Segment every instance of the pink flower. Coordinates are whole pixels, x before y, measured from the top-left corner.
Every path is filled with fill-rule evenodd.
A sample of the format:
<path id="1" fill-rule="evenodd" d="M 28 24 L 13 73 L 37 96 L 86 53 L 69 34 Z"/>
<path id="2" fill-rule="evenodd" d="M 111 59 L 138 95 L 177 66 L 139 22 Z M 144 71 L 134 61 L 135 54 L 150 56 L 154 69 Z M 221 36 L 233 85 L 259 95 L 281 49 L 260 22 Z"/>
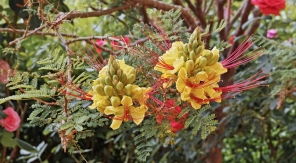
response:
<path id="1" fill-rule="evenodd" d="M 277 36 L 277 30 L 273 29 L 271 29 L 267 31 L 267 33 L 266 37 L 269 38 L 276 38 Z"/>
<path id="2" fill-rule="evenodd" d="M 16 113 L 12 107 L 9 107 L 2 111 L 8 116 L 4 119 L 0 119 L 0 124 L 8 131 L 12 132 L 18 129 L 18 128 L 20 124 L 20 118 L 17 112 Z"/>
<path id="3" fill-rule="evenodd" d="M 287 0 L 251 0 L 251 2 L 253 5 L 257 5 L 262 13 L 266 15 L 272 14 L 277 15 L 279 15 L 280 10 L 284 9 L 285 7 L 285 1 Z"/>
<path id="4" fill-rule="evenodd" d="M 10 74 L 8 75 L 12 76 L 12 71 L 9 64 L 4 60 L 0 60 L 0 81 L 4 84 L 6 84 L 10 81 L 7 79 L 8 73 L 10 70 Z"/>
<path id="5" fill-rule="evenodd" d="M 103 46 L 107 44 L 107 41 L 101 39 L 97 39 L 99 40 L 96 40 L 96 44 L 100 46 Z M 99 55 L 102 51 L 103 50 L 97 47 L 96 46 L 96 51 Z"/>

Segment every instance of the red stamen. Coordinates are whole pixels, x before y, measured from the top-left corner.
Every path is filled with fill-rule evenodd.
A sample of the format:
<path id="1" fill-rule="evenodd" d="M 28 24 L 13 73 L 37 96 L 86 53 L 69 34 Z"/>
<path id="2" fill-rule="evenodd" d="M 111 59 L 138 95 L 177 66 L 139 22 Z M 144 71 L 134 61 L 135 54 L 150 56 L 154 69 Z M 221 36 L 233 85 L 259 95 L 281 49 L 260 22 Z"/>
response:
<path id="1" fill-rule="evenodd" d="M 240 65 L 242 65 L 248 62 L 249 62 L 255 58 L 256 58 L 262 55 L 264 53 L 261 51 L 259 51 L 254 54 L 251 56 L 242 55 L 245 51 L 251 47 L 253 43 L 250 41 L 250 37 L 249 37 L 232 53 L 224 60 L 220 63 L 224 66 L 223 67 L 228 69 L 236 67 Z"/>
<path id="2" fill-rule="evenodd" d="M 216 90 L 218 90 L 226 93 L 231 92 L 242 92 L 242 91 L 254 88 L 261 86 L 267 86 L 266 84 L 262 84 L 267 81 L 263 81 L 261 80 L 265 78 L 270 75 L 266 74 L 263 74 L 262 71 L 264 70 L 260 70 L 260 71 L 253 75 L 247 79 L 243 81 L 239 82 L 229 86 L 213 88 Z"/>
<path id="3" fill-rule="evenodd" d="M 158 61 L 158 64 L 156 66 L 163 69 L 170 70 L 174 70 L 174 67 L 168 64 L 160 57 Z"/>

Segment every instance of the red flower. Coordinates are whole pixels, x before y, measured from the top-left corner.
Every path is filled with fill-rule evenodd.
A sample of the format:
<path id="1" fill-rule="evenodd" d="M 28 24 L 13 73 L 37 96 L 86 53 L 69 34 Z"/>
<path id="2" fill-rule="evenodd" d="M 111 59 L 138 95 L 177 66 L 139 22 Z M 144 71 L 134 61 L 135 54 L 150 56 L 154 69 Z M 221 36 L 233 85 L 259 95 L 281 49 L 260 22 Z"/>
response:
<path id="1" fill-rule="evenodd" d="M 9 63 L 4 60 L 0 60 L 0 80 L 3 84 L 7 84 L 9 81 L 7 78 L 9 70 L 10 72 L 9 76 L 10 76 L 14 75 L 12 73 L 12 71 L 10 67 Z"/>
<path id="2" fill-rule="evenodd" d="M 253 5 L 257 5 L 262 13 L 266 15 L 273 14 L 275 15 L 279 15 L 280 10 L 284 9 L 285 7 L 285 0 L 251 0 L 251 2 Z"/>
<path id="3" fill-rule="evenodd" d="M 175 133 L 184 128 L 184 123 L 178 122 L 180 121 L 174 121 L 174 120 L 170 123 L 171 129 L 171 131 Z"/>
<path id="4" fill-rule="evenodd" d="M 12 107 L 9 107 L 2 111 L 8 116 L 4 119 L 0 119 L 0 124 L 8 131 L 12 132 L 18 129 L 18 128 L 20 124 L 20 118 L 17 112 L 16 113 Z"/>

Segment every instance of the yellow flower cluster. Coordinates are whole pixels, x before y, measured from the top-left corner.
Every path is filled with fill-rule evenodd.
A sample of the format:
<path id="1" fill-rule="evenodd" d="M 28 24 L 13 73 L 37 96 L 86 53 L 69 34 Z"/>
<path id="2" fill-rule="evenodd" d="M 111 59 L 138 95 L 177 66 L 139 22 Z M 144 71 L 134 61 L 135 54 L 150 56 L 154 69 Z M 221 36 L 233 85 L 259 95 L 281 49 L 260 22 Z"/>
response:
<path id="1" fill-rule="evenodd" d="M 220 102 L 222 92 L 217 89 L 219 87 L 217 83 L 220 81 L 221 74 L 226 73 L 227 69 L 223 67 L 221 63 L 218 62 L 219 58 L 219 50 L 214 47 L 212 50 L 207 50 L 204 48 L 204 44 L 201 40 L 200 32 L 197 27 L 189 39 L 189 43 L 177 42 L 173 43 L 171 48 L 163 55 L 159 57 L 159 61 L 154 69 L 161 72 L 163 78 L 170 79 L 171 83 L 166 83 L 167 86 L 171 86 L 173 82 L 176 82 L 176 86 L 177 90 L 181 93 L 181 100 L 186 101 L 190 103 L 194 109 L 198 109 L 204 104 L 206 104 L 212 101 Z"/>
<path id="2" fill-rule="evenodd" d="M 110 56 L 108 64 L 100 70 L 98 78 L 94 80 L 92 90 L 88 93 L 92 95 L 93 104 L 89 108 L 93 109 L 97 108 L 98 111 L 107 115 L 114 115 L 111 127 L 113 129 L 119 128 L 123 121 L 127 121 L 131 119 L 138 125 L 143 121 L 145 113 L 148 109 L 145 103 L 148 97 L 147 97 L 146 93 L 151 88 L 144 88 L 133 84 L 136 76 L 136 72 L 134 68 L 125 64 L 124 60 L 117 60 L 112 56 Z"/>

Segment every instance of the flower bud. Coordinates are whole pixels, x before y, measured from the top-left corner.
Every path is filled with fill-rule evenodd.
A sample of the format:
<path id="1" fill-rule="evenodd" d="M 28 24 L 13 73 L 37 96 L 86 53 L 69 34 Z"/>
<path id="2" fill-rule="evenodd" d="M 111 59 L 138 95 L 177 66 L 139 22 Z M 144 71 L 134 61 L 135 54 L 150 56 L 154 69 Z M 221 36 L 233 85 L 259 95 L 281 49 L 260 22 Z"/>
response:
<path id="1" fill-rule="evenodd" d="M 191 60 L 195 60 L 196 58 L 196 53 L 195 55 L 194 51 L 191 51 L 189 55 L 189 59 Z"/>
<path id="2" fill-rule="evenodd" d="M 192 48 L 194 49 L 198 48 L 199 45 L 198 44 L 197 40 L 194 40 L 192 44 Z"/>
<path id="3" fill-rule="evenodd" d="M 121 102 L 120 98 L 116 96 L 112 96 L 110 99 L 111 103 L 113 107 L 118 107 L 119 106 Z"/>
<path id="4" fill-rule="evenodd" d="M 187 44 L 184 44 L 183 47 L 183 51 L 185 54 L 189 54 L 189 51 L 187 47 Z"/>
<path id="5" fill-rule="evenodd" d="M 198 57 L 199 55 L 202 50 L 202 46 L 200 46 L 194 50 L 195 53 Z"/>
<path id="6" fill-rule="evenodd" d="M 213 53 L 212 52 L 208 50 L 204 50 L 203 57 L 205 57 L 207 60 L 211 60 L 212 56 L 213 58 Z"/>
<path id="7" fill-rule="evenodd" d="M 99 95 L 104 96 L 106 95 L 104 91 L 104 87 L 103 84 L 100 84 L 95 86 L 95 90 Z"/>
<path id="8" fill-rule="evenodd" d="M 112 85 L 112 81 L 110 77 L 108 76 L 106 77 L 105 78 L 105 82 L 106 84 L 111 86 Z"/>
<path id="9" fill-rule="evenodd" d="M 112 96 L 113 94 L 113 87 L 108 85 L 104 86 L 104 91 L 107 96 Z"/>
<path id="10" fill-rule="evenodd" d="M 191 72 L 194 68 L 194 64 L 193 60 L 188 60 L 187 62 L 186 60 L 185 67 L 186 69 L 188 74 L 192 73 Z"/>
<path id="11" fill-rule="evenodd" d="M 132 84 L 135 80 L 135 76 L 136 75 L 132 74 L 128 76 L 127 79 L 126 84 Z"/>
<path id="12" fill-rule="evenodd" d="M 113 80 L 113 84 L 116 85 L 117 84 L 119 80 L 117 76 L 118 75 L 113 75 L 112 80 Z"/>
<path id="13" fill-rule="evenodd" d="M 126 74 L 123 73 L 120 79 L 121 82 L 124 83 L 126 82 L 127 78 Z"/>
<path id="14" fill-rule="evenodd" d="M 102 78 L 100 78 L 98 79 L 100 84 L 106 85 L 105 80 Z"/>
<path id="15" fill-rule="evenodd" d="M 118 68 L 116 75 L 119 77 L 117 78 L 121 78 L 122 74 L 123 74 L 123 70 L 119 69 Z"/>
<path id="16" fill-rule="evenodd" d="M 115 70 L 118 70 L 120 68 L 117 61 L 115 60 L 113 60 L 112 65 Z"/>
<path id="17" fill-rule="evenodd" d="M 198 67 L 200 68 L 204 68 L 207 64 L 207 59 L 204 57 L 200 56 L 198 59 Z"/>
<path id="18" fill-rule="evenodd" d="M 123 83 L 119 81 L 116 85 L 115 87 L 118 91 L 122 91 L 123 87 L 124 87 Z"/>
<path id="19" fill-rule="evenodd" d="M 109 71 L 111 75 L 112 76 L 116 74 L 116 71 L 112 65 L 110 63 L 110 67 L 108 64 Z"/>
<path id="20" fill-rule="evenodd" d="M 217 53 L 218 54 L 214 54 L 213 56 L 209 61 L 208 59 L 207 66 L 210 66 L 218 62 L 219 58 L 219 54 Z"/>
<path id="21" fill-rule="evenodd" d="M 132 86 L 133 85 L 129 84 L 125 86 L 123 90 L 126 95 L 131 95 L 132 91 Z"/>

